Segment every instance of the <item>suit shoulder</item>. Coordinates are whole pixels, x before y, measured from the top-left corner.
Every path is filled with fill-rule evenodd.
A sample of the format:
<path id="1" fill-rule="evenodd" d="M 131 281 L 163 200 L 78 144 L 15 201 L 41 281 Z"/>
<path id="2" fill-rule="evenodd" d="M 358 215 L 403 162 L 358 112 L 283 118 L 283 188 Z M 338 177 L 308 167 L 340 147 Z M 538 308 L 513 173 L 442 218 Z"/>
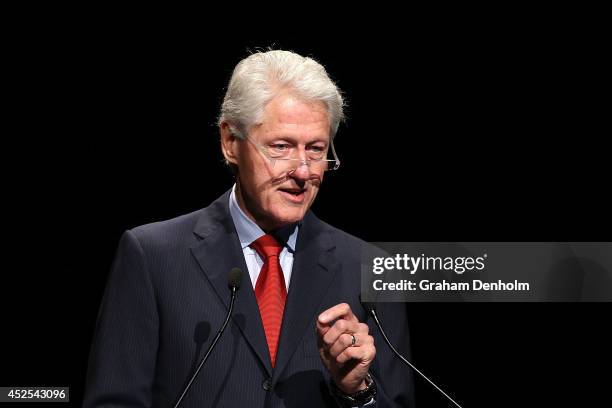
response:
<path id="1" fill-rule="evenodd" d="M 146 224 L 132 228 L 128 231 L 143 245 L 165 244 L 173 242 L 176 243 L 192 237 L 193 230 L 202 213 L 202 209 L 170 219 Z"/>
<path id="2" fill-rule="evenodd" d="M 353 250 L 357 248 L 361 248 L 362 245 L 368 245 L 368 243 L 362 239 L 347 232 L 331 225 L 319 219 L 317 220 L 322 223 L 323 227 L 331 236 L 336 245 L 340 245 L 346 247 L 351 250 Z"/>

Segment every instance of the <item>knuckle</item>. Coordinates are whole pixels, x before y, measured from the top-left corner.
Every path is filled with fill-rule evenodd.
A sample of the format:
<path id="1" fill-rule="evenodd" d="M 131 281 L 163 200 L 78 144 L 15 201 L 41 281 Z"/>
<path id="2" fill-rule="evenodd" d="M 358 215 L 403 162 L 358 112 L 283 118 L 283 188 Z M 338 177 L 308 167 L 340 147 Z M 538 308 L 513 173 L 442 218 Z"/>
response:
<path id="1" fill-rule="evenodd" d="M 343 363 L 347 360 L 345 356 L 345 353 L 341 353 L 334 359 L 339 363 Z"/>
<path id="2" fill-rule="evenodd" d="M 334 325 L 339 331 L 344 332 L 347 328 L 347 323 L 345 320 L 341 319 L 337 321 L 336 322 Z"/>

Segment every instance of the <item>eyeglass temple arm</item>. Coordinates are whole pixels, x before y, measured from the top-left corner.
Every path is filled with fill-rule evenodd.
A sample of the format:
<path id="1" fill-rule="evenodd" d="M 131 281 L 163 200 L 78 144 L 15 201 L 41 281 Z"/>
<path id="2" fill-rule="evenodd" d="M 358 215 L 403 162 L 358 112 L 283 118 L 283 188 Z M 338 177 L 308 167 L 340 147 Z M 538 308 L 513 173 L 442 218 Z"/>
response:
<path id="1" fill-rule="evenodd" d="M 335 169 L 339 167 L 340 165 L 340 161 L 335 150 L 334 144 L 332 139 L 330 143 L 333 156 L 335 160 Z"/>

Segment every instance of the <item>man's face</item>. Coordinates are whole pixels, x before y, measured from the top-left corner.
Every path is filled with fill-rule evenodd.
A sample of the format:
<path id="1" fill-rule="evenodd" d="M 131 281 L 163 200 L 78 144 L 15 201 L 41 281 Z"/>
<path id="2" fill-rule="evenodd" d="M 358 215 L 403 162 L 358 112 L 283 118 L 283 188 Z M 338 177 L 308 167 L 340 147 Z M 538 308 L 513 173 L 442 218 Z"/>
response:
<path id="1" fill-rule="evenodd" d="M 323 170 L 316 166 L 276 161 L 273 167 L 270 162 L 255 145 L 247 140 L 234 139 L 226 134 L 223 138 L 225 151 L 229 149 L 230 153 L 226 153 L 226 158 L 238 166 L 237 198 L 242 210 L 266 232 L 301 220 L 314 201 L 319 189 L 323 176 Z M 305 102 L 288 94 L 280 94 L 270 101 L 265 109 L 262 124 L 250 129 L 249 138 L 263 146 L 282 145 L 294 152 L 294 158 L 305 159 L 309 150 L 328 149 L 330 123 L 325 105 L 321 102 Z"/>

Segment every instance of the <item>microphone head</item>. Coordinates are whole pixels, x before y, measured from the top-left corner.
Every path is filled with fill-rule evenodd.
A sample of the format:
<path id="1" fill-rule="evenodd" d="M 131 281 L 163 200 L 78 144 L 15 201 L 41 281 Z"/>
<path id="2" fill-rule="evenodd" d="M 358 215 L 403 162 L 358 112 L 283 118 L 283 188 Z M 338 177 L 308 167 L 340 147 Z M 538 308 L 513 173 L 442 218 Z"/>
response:
<path id="1" fill-rule="evenodd" d="M 230 289 L 236 288 L 235 289 L 235 291 L 239 289 L 241 285 L 243 274 L 242 270 L 236 267 L 235 267 L 230 270 L 228 277 L 228 285 Z"/>

